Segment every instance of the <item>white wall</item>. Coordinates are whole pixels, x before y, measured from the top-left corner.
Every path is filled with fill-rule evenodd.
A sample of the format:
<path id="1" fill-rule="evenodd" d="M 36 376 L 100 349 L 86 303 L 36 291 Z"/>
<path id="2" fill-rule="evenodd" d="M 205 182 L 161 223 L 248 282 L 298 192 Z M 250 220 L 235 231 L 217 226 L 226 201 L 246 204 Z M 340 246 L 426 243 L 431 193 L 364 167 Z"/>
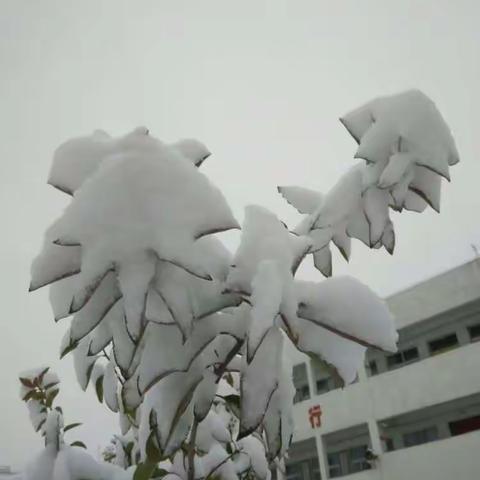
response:
<path id="1" fill-rule="evenodd" d="M 295 442 L 314 436 L 308 420 L 308 409 L 315 404 L 320 404 L 323 412 L 322 425 L 319 430 L 322 435 L 358 424 L 365 423 L 370 419 L 380 420 L 429 406 L 477 393 L 480 385 L 480 343 L 474 343 L 377 376 L 361 379 L 358 383 L 317 396 L 294 406 Z"/>
<path id="2" fill-rule="evenodd" d="M 426 319 L 468 303 L 480 297 L 480 261 L 477 259 L 409 288 L 389 297 L 387 303 L 395 318 L 397 329 L 402 328 L 418 321 Z"/>
<path id="3" fill-rule="evenodd" d="M 378 478 L 384 480 L 477 480 L 480 476 L 480 430 L 471 433 L 422 445 L 416 447 L 399 450 L 382 455 L 378 467 L 378 477 L 364 477 L 367 478 Z M 352 476 L 351 480 L 357 480 L 357 476 Z"/>

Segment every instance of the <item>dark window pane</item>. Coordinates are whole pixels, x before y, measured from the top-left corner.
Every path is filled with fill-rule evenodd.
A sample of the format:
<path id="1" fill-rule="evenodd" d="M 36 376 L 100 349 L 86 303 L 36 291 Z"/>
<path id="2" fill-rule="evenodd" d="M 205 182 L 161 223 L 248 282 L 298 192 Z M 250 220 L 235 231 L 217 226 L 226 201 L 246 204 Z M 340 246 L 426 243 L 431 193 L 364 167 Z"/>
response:
<path id="1" fill-rule="evenodd" d="M 436 426 L 408 433 L 403 435 L 403 441 L 405 447 L 409 447 L 426 443 L 434 441 L 438 439 L 438 432 Z"/>
<path id="2" fill-rule="evenodd" d="M 311 459 L 308 462 L 309 468 L 310 480 L 321 480 L 320 468 L 319 467 L 318 459 L 316 457 Z"/>
<path id="3" fill-rule="evenodd" d="M 418 359 L 419 355 L 418 353 L 418 349 L 415 347 L 413 347 L 403 351 L 403 356 L 404 362 L 409 362 Z"/>
<path id="4" fill-rule="evenodd" d="M 368 447 L 364 445 L 364 446 L 355 447 L 347 451 L 348 465 L 348 473 L 353 473 L 362 471 L 367 470 L 371 468 L 366 459 L 366 452 Z"/>
<path id="5" fill-rule="evenodd" d="M 396 367 L 400 365 L 409 363 L 414 361 L 418 359 L 419 355 L 417 347 L 412 347 L 394 354 L 387 357 L 387 364 L 389 368 Z"/>
<path id="6" fill-rule="evenodd" d="M 480 339 L 480 324 L 475 325 L 471 326 L 468 329 L 470 337 L 470 338 L 472 341 Z"/>
<path id="7" fill-rule="evenodd" d="M 317 394 L 320 394 L 328 392 L 330 390 L 329 385 L 329 379 L 327 378 L 328 379 L 317 380 L 316 385 L 317 390 Z"/>
<path id="8" fill-rule="evenodd" d="M 327 455 L 328 462 L 329 468 L 329 476 L 330 478 L 334 478 L 339 477 L 345 474 L 342 470 L 341 459 L 341 454 L 339 453 L 333 453 Z"/>
<path id="9" fill-rule="evenodd" d="M 389 452 L 394 450 L 394 443 L 392 438 L 385 438 L 384 441 L 385 445 L 385 449 L 388 453 Z"/>
<path id="10" fill-rule="evenodd" d="M 376 361 L 375 360 L 372 360 L 368 363 L 367 368 L 368 371 L 371 377 L 378 374 L 378 366 Z"/>
<path id="11" fill-rule="evenodd" d="M 295 463 L 286 465 L 286 474 L 287 480 L 304 480 L 303 478 L 302 469 L 302 465 L 299 461 L 298 463 Z"/>
<path id="12" fill-rule="evenodd" d="M 471 432 L 471 431 L 480 430 L 480 416 L 476 416 L 468 418 L 451 422 L 449 424 L 450 431 L 452 436 L 460 435 Z"/>
<path id="13" fill-rule="evenodd" d="M 402 357 L 401 352 L 398 352 L 398 353 L 391 355 L 390 354 L 387 358 L 387 363 L 388 367 L 393 367 L 401 364 L 402 362 Z"/>
<path id="14" fill-rule="evenodd" d="M 435 354 L 443 352 L 455 347 L 458 346 L 458 341 L 456 333 L 450 334 L 437 339 L 430 341 L 428 345 L 429 345 L 430 353 Z"/>
<path id="15" fill-rule="evenodd" d="M 293 366 L 293 381 L 296 391 L 294 399 L 294 404 L 299 402 L 310 398 L 310 394 L 305 364 L 301 364 Z"/>

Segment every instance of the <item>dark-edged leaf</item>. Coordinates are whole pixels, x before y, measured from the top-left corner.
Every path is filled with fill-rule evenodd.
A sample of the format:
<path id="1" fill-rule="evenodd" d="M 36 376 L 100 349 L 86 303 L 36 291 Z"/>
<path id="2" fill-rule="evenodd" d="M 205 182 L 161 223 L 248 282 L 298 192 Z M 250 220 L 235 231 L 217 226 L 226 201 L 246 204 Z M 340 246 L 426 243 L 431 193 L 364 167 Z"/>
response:
<path id="1" fill-rule="evenodd" d="M 66 432 L 83 424 L 79 422 L 75 423 L 73 423 L 68 425 L 64 427 L 64 432 Z"/>
<path id="2" fill-rule="evenodd" d="M 87 449 L 86 445 L 82 442 L 80 441 L 75 441 L 69 445 L 74 446 L 82 448 Z"/>
<path id="3" fill-rule="evenodd" d="M 147 463 L 140 463 L 137 467 L 134 474 L 133 479 L 134 480 L 149 480 L 156 467 L 156 463 L 151 463 L 145 462 Z"/>

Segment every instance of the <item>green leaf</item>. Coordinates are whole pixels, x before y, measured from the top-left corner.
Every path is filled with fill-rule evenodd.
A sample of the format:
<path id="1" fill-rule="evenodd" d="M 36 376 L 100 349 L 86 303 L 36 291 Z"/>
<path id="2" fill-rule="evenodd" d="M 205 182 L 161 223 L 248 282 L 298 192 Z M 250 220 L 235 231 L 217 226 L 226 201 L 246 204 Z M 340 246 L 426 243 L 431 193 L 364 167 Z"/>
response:
<path id="1" fill-rule="evenodd" d="M 76 441 L 70 444 L 72 446 L 80 447 L 86 449 L 87 449 L 86 445 L 82 442 L 80 441 Z"/>
<path id="2" fill-rule="evenodd" d="M 19 377 L 20 382 L 25 386 L 29 388 L 34 388 L 34 384 L 33 383 L 30 379 L 26 378 Z"/>
<path id="3" fill-rule="evenodd" d="M 134 480 L 147 480 L 151 479 L 152 474 L 156 468 L 156 464 L 147 462 L 148 463 L 140 463 L 137 467 L 134 474 L 133 479 Z"/>
<path id="4" fill-rule="evenodd" d="M 42 383 L 45 375 L 49 371 L 50 367 L 47 367 L 39 374 L 38 379 L 39 383 Z"/>
<path id="5" fill-rule="evenodd" d="M 70 341 L 69 345 L 67 345 L 65 349 L 61 352 L 60 356 L 60 360 L 61 359 L 66 355 L 72 351 L 77 347 L 79 342 L 77 341 Z"/>
<path id="6" fill-rule="evenodd" d="M 37 426 L 38 427 L 34 430 L 37 432 L 40 431 L 40 430 L 45 423 L 46 421 L 46 419 L 43 419 Z"/>
<path id="7" fill-rule="evenodd" d="M 101 404 L 103 401 L 103 381 L 104 375 L 100 375 L 96 380 L 95 385 L 96 394 L 99 401 Z"/>
<path id="8" fill-rule="evenodd" d="M 170 473 L 166 470 L 161 468 L 155 468 L 154 474 L 154 478 L 161 478 Z"/>
<path id="9" fill-rule="evenodd" d="M 46 406 L 50 408 L 51 408 L 54 400 L 58 394 L 59 393 L 59 389 L 54 389 L 56 390 L 52 390 L 47 394 L 46 399 Z"/>
<path id="10" fill-rule="evenodd" d="M 78 423 L 74 423 L 66 425 L 64 428 L 64 432 L 66 432 L 83 424 L 79 422 Z"/>
<path id="11" fill-rule="evenodd" d="M 157 445 L 155 441 L 155 434 L 156 433 L 152 432 L 151 433 L 147 440 L 146 445 L 146 453 L 147 459 L 149 463 L 157 463 L 161 461 L 162 457 L 161 452 Z"/>
<path id="12" fill-rule="evenodd" d="M 43 393 L 36 390 L 30 390 L 23 398 L 23 400 L 27 402 L 28 401 L 31 399 L 37 400 L 39 401 L 43 401 L 44 399 Z"/>

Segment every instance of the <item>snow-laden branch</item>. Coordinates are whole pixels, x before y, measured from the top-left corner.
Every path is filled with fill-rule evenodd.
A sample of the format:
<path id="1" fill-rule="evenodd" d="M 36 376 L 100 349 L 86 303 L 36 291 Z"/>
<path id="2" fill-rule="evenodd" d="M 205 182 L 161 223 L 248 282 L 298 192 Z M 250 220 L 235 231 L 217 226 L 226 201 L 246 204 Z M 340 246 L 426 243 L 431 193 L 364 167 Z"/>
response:
<path id="1" fill-rule="evenodd" d="M 198 169 L 211 152 L 195 139 L 166 144 L 152 137 L 144 127 L 114 139 L 103 131 L 68 141 L 56 151 L 48 183 L 71 196 L 70 204 L 46 232 L 42 251 L 32 264 L 31 291 L 48 284 L 55 320 L 73 316 L 61 346 L 62 356 L 72 350 L 78 379 L 83 389 L 92 383 L 100 400 L 120 416 L 122 434 L 130 436 L 138 454 L 133 463 L 141 463 L 136 476 L 153 474 L 167 460 L 166 476 L 198 479 L 209 472 L 228 480 L 254 473 L 258 478 L 268 478 L 257 451 L 271 462 L 286 453 L 293 431 L 291 412 L 294 391 L 291 370 L 284 352 L 285 341 L 333 367 L 347 384 L 355 379 L 367 347 L 395 352 L 397 339 L 393 318 L 383 302 L 367 287 L 349 276 L 308 283 L 294 278 L 300 264 L 312 254 L 315 267 L 328 278 L 332 273 L 331 242 L 349 260 L 352 238 L 393 253 L 396 233 L 389 211 L 423 211 L 428 205 L 439 212 L 441 177 L 450 179 L 449 168 L 459 160 L 451 133 L 432 101 L 416 90 L 373 100 L 340 119 L 358 144 L 357 164 L 344 174 L 329 192 L 322 193 L 295 186 L 277 187 L 281 195 L 304 216 L 291 232 L 275 214 L 257 205 L 246 209 L 240 244 L 233 256 L 214 234 L 239 227 L 221 191 Z M 228 437 L 207 443 L 205 429 L 214 412 L 223 411 Z M 227 377 L 234 392 L 225 394 Z"/>

